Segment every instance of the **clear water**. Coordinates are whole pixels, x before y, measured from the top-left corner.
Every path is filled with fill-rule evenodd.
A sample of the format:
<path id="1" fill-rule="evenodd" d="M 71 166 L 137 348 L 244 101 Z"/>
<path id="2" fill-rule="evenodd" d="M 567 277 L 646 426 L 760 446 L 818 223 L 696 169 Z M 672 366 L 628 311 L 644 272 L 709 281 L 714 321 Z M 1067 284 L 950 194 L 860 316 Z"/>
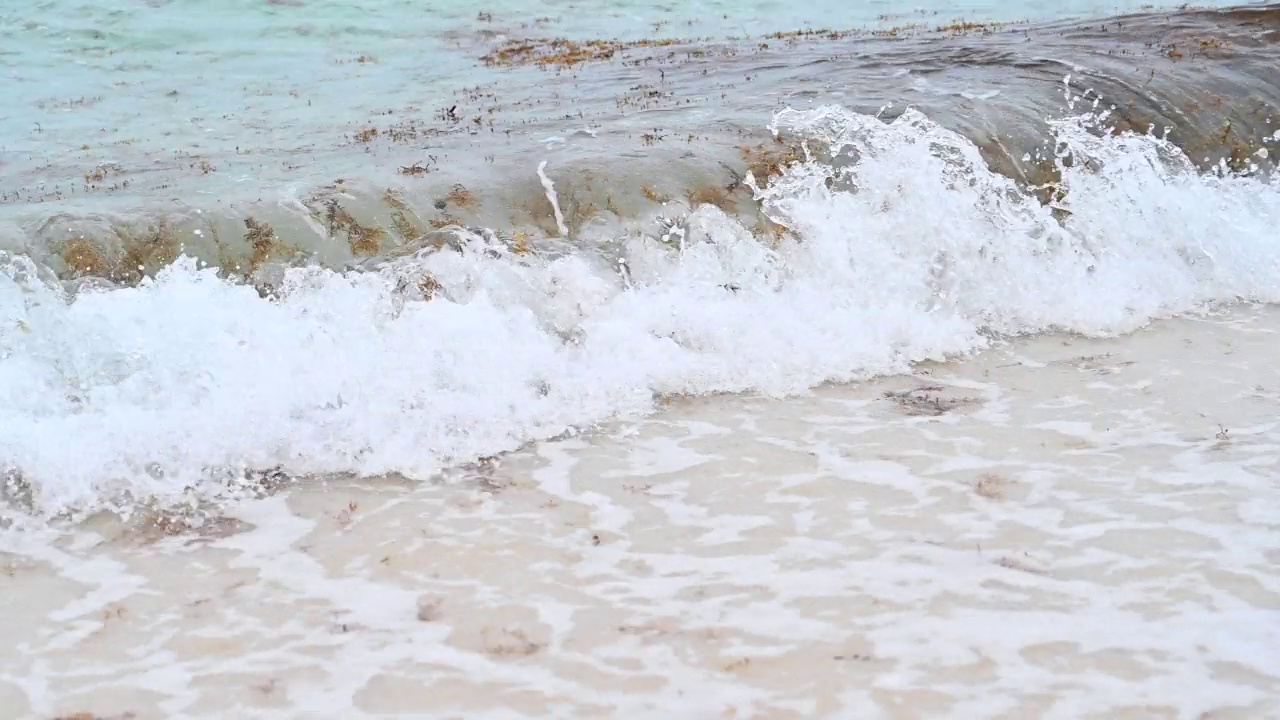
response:
<path id="1" fill-rule="evenodd" d="M 957 21 L 1039 21 L 1173 7 L 1175 3 L 1122 2 L 1016 3 L 821 2 L 575 3 L 504 2 L 481 6 L 459 3 L 374 2 L 235 0 L 224 2 L 94 2 L 50 0 L 0 9 L 0 45 L 5 60 L 0 89 L 9 100 L 0 111 L 0 208 L 71 195 L 97 167 L 116 168 L 137 175 L 120 196 L 190 200 L 190 195 L 243 196 L 275 192 L 282 183 L 308 185 L 350 173 L 362 162 L 360 155 L 340 148 L 360 128 L 410 119 L 429 120 L 461 99 L 467 117 L 477 111 L 461 89 L 494 85 L 504 94 L 530 94 L 530 102 L 578 103 L 614 95 L 602 87 L 598 97 L 550 98 L 537 94 L 538 75 L 493 71 L 476 62 L 496 40 L 511 37 L 621 38 L 750 38 L 804 28 L 880 28 L 911 25 L 934 28 Z M 752 127 L 767 121 L 768 105 L 731 118 Z M 550 127 L 544 137 L 570 128 Z"/>

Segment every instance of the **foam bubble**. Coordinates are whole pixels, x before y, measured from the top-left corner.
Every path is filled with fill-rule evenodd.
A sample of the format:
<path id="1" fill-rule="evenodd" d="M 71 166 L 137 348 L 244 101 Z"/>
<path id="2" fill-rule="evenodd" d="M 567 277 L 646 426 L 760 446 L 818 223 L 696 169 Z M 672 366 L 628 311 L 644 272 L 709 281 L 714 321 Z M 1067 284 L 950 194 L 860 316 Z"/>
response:
<path id="1" fill-rule="evenodd" d="M 444 467 L 652 407 L 655 394 L 747 391 L 786 395 L 826 381 L 848 381 L 983 348 L 991 336 L 1063 329 L 1097 336 L 1132 331 L 1152 319 L 1220 301 L 1280 301 L 1279 187 L 1263 178 L 1197 175 L 1182 152 L 1157 136 L 1100 134 L 1091 116 L 1054 122 L 1062 190 L 1049 208 L 985 165 L 976 146 L 911 109 L 891 122 L 833 107 L 779 113 L 774 127 L 820 142 L 839 157 L 799 163 L 756 194 L 770 216 L 791 231 L 778 240 L 758 237 L 713 206 L 696 209 L 660 238 L 633 231 L 612 239 L 625 273 L 603 253 L 588 250 L 555 257 L 519 253 L 489 235 L 461 233 L 459 247 L 394 259 L 374 270 L 342 273 L 316 268 L 291 269 L 271 299 L 185 258 L 137 287 L 67 292 L 24 256 L 5 259 L 0 291 L 0 463 L 28 486 L 38 513 L 92 508 L 122 498 L 177 499 L 219 492 L 244 469 L 278 467 L 292 475 L 400 473 L 422 479 Z"/>

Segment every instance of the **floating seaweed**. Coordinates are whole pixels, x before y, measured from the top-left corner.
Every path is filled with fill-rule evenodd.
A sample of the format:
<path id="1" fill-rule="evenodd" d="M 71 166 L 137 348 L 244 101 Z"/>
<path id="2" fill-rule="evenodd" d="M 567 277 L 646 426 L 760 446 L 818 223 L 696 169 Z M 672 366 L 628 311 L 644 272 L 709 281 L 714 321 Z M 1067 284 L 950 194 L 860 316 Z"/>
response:
<path id="1" fill-rule="evenodd" d="M 382 228 L 362 226 L 336 199 L 325 200 L 326 218 L 330 235 L 345 233 L 348 245 L 354 256 L 371 256 L 380 252 L 386 233 Z"/>
<path id="2" fill-rule="evenodd" d="M 250 215 L 243 220 L 247 229 L 244 238 L 251 246 L 250 267 L 255 268 L 261 266 L 266 261 L 277 246 L 276 236 L 270 224 L 264 222 L 260 222 Z"/>
<path id="3" fill-rule="evenodd" d="M 508 41 L 479 59 L 488 66 L 507 67 L 530 65 L 546 68 L 551 67 L 566 68 L 589 62 L 606 61 L 627 50 L 666 47 L 688 42 L 672 38 L 631 41 L 605 40 L 600 39 L 580 41 L 559 38 L 555 39 L 521 39 Z"/>

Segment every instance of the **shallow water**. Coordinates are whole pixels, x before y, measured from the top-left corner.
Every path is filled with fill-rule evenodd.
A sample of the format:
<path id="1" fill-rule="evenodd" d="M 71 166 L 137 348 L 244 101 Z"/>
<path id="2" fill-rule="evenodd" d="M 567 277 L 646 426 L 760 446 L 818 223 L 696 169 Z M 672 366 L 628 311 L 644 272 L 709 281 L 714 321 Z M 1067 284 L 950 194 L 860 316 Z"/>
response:
<path id="1" fill-rule="evenodd" d="M 700 4 L 669 11 L 637 3 L 590 15 L 551 6 L 476 17 L 474 8 L 422 12 L 409 3 L 244 3 L 222 4 L 195 23 L 186 4 L 136 2 L 124 8 L 49 2 L 10 11 L 3 26 L 12 62 L 0 88 L 21 101 L 0 109 L 0 248 L 38 254 L 65 272 L 77 268 L 66 247 L 82 236 L 101 246 L 125 231 L 141 237 L 163 224 L 167 242 L 220 263 L 244 233 L 242 219 L 253 214 L 275 225 L 297 252 L 340 263 L 324 233 L 317 236 L 297 215 L 323 215 L 322 201 L 334 197 L 389 235 L 381 245 L 354 254 L 380 254 L 408 240 L 380 196 L 391 187 L 429 224 L 451 219 L 496 228 L 547 228 L 534 167 L 547 160 L 551 175 L 576 186 L 583 199 L 569 226 L 609 213 L 629 218 L 650 206 L 639 185 L 656 180 L 661 195 L 724 185 L 746 168 L 738 147 L 763 140 L 762 127 L 776 109 L 835 103 L 865 113 L 911 105 L 976 142 L 999 171 L 1044 182 L 1022 156 L 1045 149 L 1045 119 L 1067 113 L 1058 85 L 1067 73 L 1117 107 L 1115 124 L 1126 130 L 1165 132 L 1205 168 L 1226 159 L 1239 168 L 1274 161 L 1256 155 L 1280 128 L 1280 98 L 1269 75 L 1277 60 L 1274 10 L 1167 11 L 1148 4 L 1107 4 L 1106 12 L 1142 12 L 1103 21 L 1062 19 L 1102 9 L 1093 5 L 1020 5 L 1000 15 L 982 5 L 908 13 L 891 5 L 838 10 L 822 2 L 784 12 L 748 5 L 718 15 Z M 480 62 L 513 41 L 559 37 L 642 42 L 601 60 L 540 68 Z M 432 206 L 460 182 L 481 202 L 439 213 Z M 769 36 L 825 27 L 840 29 L 837 35 Z M 957 25 L 960 17 L 1014 22 L 1008 25 Z M 207 224 L 222 231 L 217 251 L 208 247 Z M 583 180 L 589 172 L 609 176 L 603 189 Z M 650 19 L 671 12 L 670 23 Z M 142 263 L 150 273 L 161 260 Z"/>
<path id="2" fill-rule="evenodd" d="M 8 8 L 0 18 L 7 70 L 0 82 L 6 96 L 20 100 L 0 110 L 5 163 L 16 169 L 90 145 L 81 159 L 91 161 L 107 149 L 125 142 L 183 154 L 227 156 L 236 145 L 254 152 L 315 144 L 330 146 L 335 124 L 360 122 L 374 110 L 419 105 L 425 114 L 437 110 L 430 98 L 494 81 L 498 76 L 474 64 L 477 41 L 498 36 L 640 39 L 667 35 L 704 38 L 749 37 L 808 27 L 879 28 L 918 22 L 943 25 L 958 19 L 985 21 L 1046 20 L 1084 16 L 1096 17 L 1179 5 L 1175 3 L 1104 2 L 942 3 L 873 2 L 853 4 L 824 1 L 798 5 L 778 2 L 665 4 L 630 0 L 581 8 L 572 3 L 508 0 L 477 7 L 466 3 L 379 2 L 234 0 L 217 3 L 132 2 L 98 3 L 79 0 L 52 0 Z"/>
<path id="3" fill-rule="evenodd" d="M 1274 662 L 1280 606 L 1280 424 L 1280 390 L 1272 365 L 1280 317 L 1274 309 L 1244 307 L 1212 317 L 1165 322 L 1123 339 L 1095 341 L 1053 334 L 995 349 L 964 363 L 924 365 L 909 375 L 780 401 L 742 397 L 675 400 L 656 416 L 587 436 L 547 442 L 430 485 L 385 479 L 304 484 L 272 498 L 236 504 L 195 532 L 105 519 L 0 537 L 5 585 L 0 663 L 0 703 L 22 718 L 90 711 L 104 717 L 360 717 L 391 714 L 450 717 L 1264 718 L 1280 715 L 1280 677 Z"/>
<path id="4" fill-rule="evenodd" d="M 1153 135 L 1101 135 L 1088 115 L 1055 122 L 1061 195 L 1050 207 L 989 167 L 977 146 L 912 109 L 890 121 L 829 106 L 777 114 L 774 129 L 824 147 L 826 155 L 793 163 L 748 193 L 769 224 L 752 227 L 712 204 L 662 203 L 661 212 L 629 227 L 595 225 L 567 240 L 478 228 L 429 233 L 398 256 L 348 272 L 301 266 L 243 284 L 187 257 L 133 287 L 106 287 L 81 277 L 68 290 L 33 258 L 15 257 L 1 276 L 0 388 L 7 495 L 40 517 L 152 501 L 181 504 L 251 492 L 263 472 L 290 476 L 399 473 L 422 481 L 447 468 L 622 417 L 650 412 L 663 397 L 728 392 L 795 393 L 825 382 L 857 381 L 980 350 L 994 338 L 1061 330 L 1096 336 L 1134 331 L 1154 319 L 1231 301 L 1280 302 L 1280 248 L 1274 241 L 1280 186 L 1264 176 L 1202 175 L 1176 146 Z M 334 203 L 329 218 L 356 245 L 365 231 Z M 566 198 L 549 178 L 544 202 Z"/>
<path id="5" fill-rule="evenodd" d="M 274 2 L 210 4 L 195 23 L 191 4 L 48 2 L 0 11 L 7 103 L 0 111 L 0 636 L 0 715 L 19 717 L 753 717 L 1280 718 L 1277 442 L 1280 228 L 1280 8 L 1183 9 L 1115 4 L 916 6 L 807 4 L 577 5 Z"/>

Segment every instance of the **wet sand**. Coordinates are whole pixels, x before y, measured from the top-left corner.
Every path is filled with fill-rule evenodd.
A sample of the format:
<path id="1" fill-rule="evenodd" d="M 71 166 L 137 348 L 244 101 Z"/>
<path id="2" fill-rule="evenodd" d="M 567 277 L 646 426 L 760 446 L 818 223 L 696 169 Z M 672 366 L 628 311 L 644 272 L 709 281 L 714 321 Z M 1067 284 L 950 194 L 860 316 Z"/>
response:
<path id="1" fill-rule="evenodd" d="M 918 366 L 913 374 L 852 386 L 827 386 L 785 401 L 749 397 L 677 398 L 651 418 L 538 445 L 428 485 L 396 481 L 314 481 L 228 507 L 196 531 L 108 520 L 0 533 L 0 704 L 8 717 L 267 717 L 972 718 L 1267 718 L 1280 716 L 1280 486 L 1280 384 L 1273 369 L 1280 310 L 1245 306 L 1216 317 L 1172 320 L 1116 341 L 1049 335 L 1018 341 L 959 364 Z"/>

